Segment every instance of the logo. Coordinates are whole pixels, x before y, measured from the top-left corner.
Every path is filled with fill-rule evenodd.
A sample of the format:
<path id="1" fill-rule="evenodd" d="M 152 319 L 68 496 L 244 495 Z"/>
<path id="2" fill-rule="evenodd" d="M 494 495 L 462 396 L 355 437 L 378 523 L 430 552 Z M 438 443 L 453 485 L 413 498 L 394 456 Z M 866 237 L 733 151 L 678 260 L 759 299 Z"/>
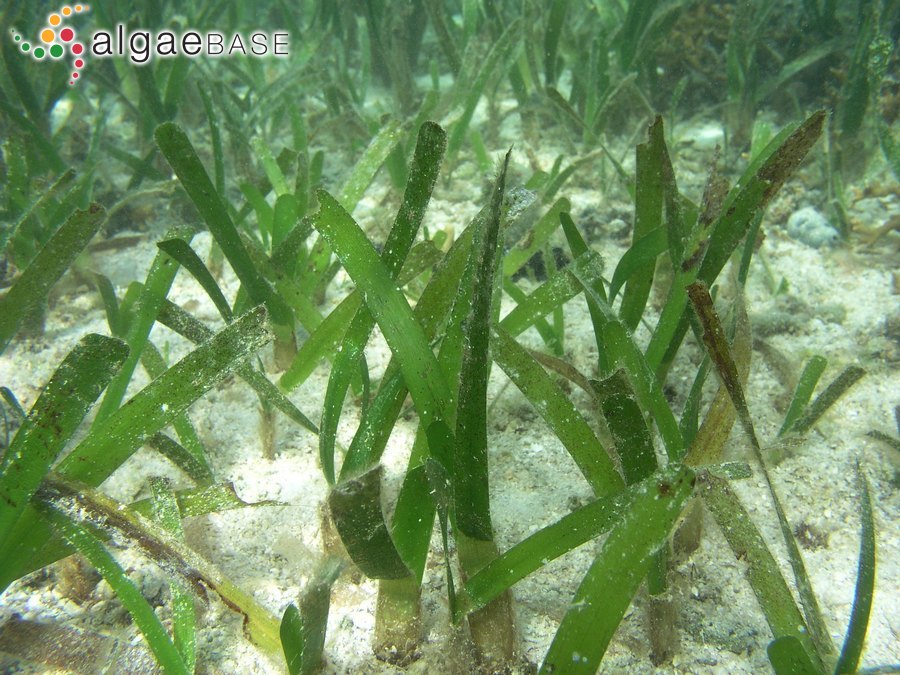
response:
<path id="1" fill-rule="evenodd" d="M 114 31 L 95 31 L 87 45 L 78 39 L 74 29 L 64 23 L 73 17 L 90 11 L 90 6 L 79 4 L 65 7 L 48 15 L 46 25 L 40 29 L 34 44 L 12 29 L 12 36 L 22 52 L 38 61 L 63 59 L 67 55 L 72 58 L 69 85 L 77 84 L 88 54 L 95 58 L 118 57 L 128 58 L 134 65 L 142 65 L 154 58 L 185 56 L 190 58 L 198 56 L 215 57 L 227 56 L 262 57 L 268 56 L 285 57 L 289 55 L 289 34 L 285 32 L 267 32 L 257 31 L 248 34 L 213 31 L 202 33 L 193 29 L 181 33 L 165 30 L 156 33 L 144 30 L 128 31 L 124 24 L 117 24 Z"/>
<path id="2" fill-rule="evenodd" d="M 11 31 L 13 38 L 19 45 L 21 52 L 31 55 L 33 59 L 40 61 L 48 59 L 59 60 L 68 55 L 71 59 L 72 72 L 70 76 L 69 85 L 74 85 L 79 79 L 79 71 L 85 67 L 86 46 L 77 39 L 76 32 L 72 27 L 65 25 L 66 21 L 78 14 L 88 12 L 91 7 L 79 4 L 72 6 L 64 6 L 57 12 L 49 14 L 45 26 L 39 30 L 37 38 L 33 44 L 25 39 L 13 29 Z"/>

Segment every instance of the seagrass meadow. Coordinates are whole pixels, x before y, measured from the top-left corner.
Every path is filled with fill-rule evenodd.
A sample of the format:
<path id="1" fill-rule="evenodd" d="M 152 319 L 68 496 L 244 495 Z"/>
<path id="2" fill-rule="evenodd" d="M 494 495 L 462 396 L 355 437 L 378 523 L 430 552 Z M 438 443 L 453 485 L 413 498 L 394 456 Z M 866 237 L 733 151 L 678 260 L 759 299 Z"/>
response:
<path id="1" fill-rule="evenodd" d="M 793 673 L 898 673 L 900 585 L 900 138 L 899 4 L 885 0 L 426 0 L 118 1 L 82 5 L 0 0 L 0 483 L 0 670 L 4 673 Z"/>

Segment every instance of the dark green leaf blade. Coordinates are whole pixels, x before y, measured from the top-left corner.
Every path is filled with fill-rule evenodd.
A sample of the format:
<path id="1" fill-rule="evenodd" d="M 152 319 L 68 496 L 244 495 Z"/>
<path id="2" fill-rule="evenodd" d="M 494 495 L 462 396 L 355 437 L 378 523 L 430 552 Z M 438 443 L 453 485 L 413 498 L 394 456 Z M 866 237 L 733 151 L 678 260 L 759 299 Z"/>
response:
<path id="1" fill-rule="evenodd" d="M 294 604 L 290 604 L 283 613 L 280 628 L 280 638 L 289 674 L 296 675 L 303 673 L 304 656 L 305 650 L 303 631 L 304 625 L 300 612 Z"/>
<path id="2" fill-rule="evenodd" d="M 180 579 L 172 578 L 169 583 L 172 598 L 173 632 L 174 641 L 188 672 L 193 673 L 196 662 L 196 627 L 194 601 L 189 588 Z M 153 517 L 162 527 L 172 533 L 174 537 L 180 540 L 184 539 L 183 524 L 176 497 L 167 480 L 155 476 L 150 481 Z"/>
<path id="3" fill-rule="evenodd" d="M 827 360 L 822 356 L 814 355 L 806 364 L 800 376 L 782 426 L 778 434 L 780 436 L 784 435 L 799 418 L 808 403 L 817 383 L 827 364 Z"/>
<path id="4" fill-rule="evenodd" d="M 312 673 L 319 672 L 323 655 L 330 601 L 331 588 L 345 565 L 337 558 L 328 558 L 321 563 L 301 594 L 299 610 L 293 603 L 285 609 L 280 626 L 280 634 L 281 642 L 290 675 L 308 675 Z"/>
<path id="5" fill-rule="evenodd" d="M 551 276 L 548 280 L 540 285 L 523 301 L 517 304 L 499 323 L 502 328 L 515 337 L 532 325 L 537 319 L 546 315 L 572 298 L 582 291 L 582 285 L 577 276 L 581 276 L 585 282 L 592 286 L 599 283 L 602 277 L 603 264 L 601 256 L 593 251 L 586 251 L 564 268 Z"/>
<path id="6" fill-rule="evenodd" d="M 606 373 L 609 366 L 603 343 L 603 328 L 606 322 L 606 318 L 601 307 L 598 306 L 591 295 L 585 296 L 594 330 L 594 335 L 598 352 L 598 369 L 600 373 Z M 589 253 L 590 250 L 575 223 L 568 213 L 562 212 L 560 216 L 560 222 L 571 251 L 576 258 Z M 598 277 L 593 283 L 593 289 L 603 302 L 607 302 L 607 296 L 602 279 Z M 611 284 L 609 297 L 613 297 Z"/>
<path id="7" fill-rule="evenodd" d="M 613 301 L 621 287 L 632 277 L 647 269 L 648 265 L 652 264 L 660 254 L 666 251 L 668 242 L 666 227 L 657 227 L 634 241 L 618 262 L 611 281 L 609 295 Z"/>
<path id="8" fill-rule="evenodd" d="M 633 242 L 636 243 L 661 227 L 662 216 L 663 192 L 662 169 L 664 146 L 662 118 L 658 115 L 648 131 L 648 142 L 638 146 L 636 152 L 635 222 L 633 232 Z M 641 258 L 642 264 L 633 270 L 626 282 L 619 314 L 623 323 L 632 331 L 636 328 L 642 316 L 652 286 L 656 263 L 655 258 Z"/>
<path id="9" fill-rule="evenodd" d="M 626 483 L 631 484 L 643 480 L 657 469 L 657 462 L 652 438 L 633 390 L 623 370 L 619 370 L 603 381 L 593 381 L 600 403 L 601 411 L 616 445 Z"/>
<path id="10" fill-rule="evenodd" d="M 646 481 L 623 517 L 613 528 L 594 562 L 582 581 L 545 657 L 540 673 L 562 672 L 589 675 L 596 673 L 606 649 L 648 569 L 654 553 L 664 544 L 675 522 L 693 492 L 694 474 L 689 468 L 664 470 L 655 480 Z"/>
<path id="11" fill-rule="evenodd" d="M 697 317 L 702 327 L 702 339 L 708 353 L 735 407 L 737 416 L 750 440 L 752 451 L 761 471 L 772 500 L 804 610 L 806 620 L 817 655 L 832 653 L 834 648 L 828 633 L 797 542 L 767 469 L 732 352 L 724 334 L 724 330 L 705 283 L 699 281 L 688 286 L 687 290 Z"/>
<path id="12" fill-rule="evenodd" d="M 182 658 L 153 609 L 134 584 L 103 545 L 87 528 L 72 520 L 66 513 L 47 506 L 41 506 L 41 513 L 101 574 L 131 615 L 135 623 L 140 629 L 157 659 L 167 673 L 187 675 L 188 671 Z"/>
<path id="13" fill-rule="evenodd" d="M 128 347 L 120 340 L 90 333 L 82 339 L 63 361 L 45 386 L 0 463 L 0 550 L 7 550 L 6 541 L 11 529 L 22 514 L 49 469 L 100 394 L 112 379 L 128 354 Z"/>
<path id="14" fill-rule="evenodd" d="M 225 204 L 213 185 L 199 157 L 183 129 L 172 122 L 166 122 L 156 129 L 155 136 L 156 142 L 188 194 L 254 303 L 266 303 L 271 313 L 273 322 L 278 325 L 293 328 L 291 311 L 285 303 L 264 280 L 252 262 L 240 239 L 237 230 Z"/>
<path id="15" fill-rule="evenodd" d="M 804 411 L 794 423 L 788 428 L 789 432 L 803 434 L 814 426 L 825 412 L 860 379 L 864 376 L 866 371 L 858 366 L 849 366 L 828 385 Z"/>
<path id="16" fill-rule="evenodd" d="M 363 295 L 365 303 L 379 325 L 393 353 L 397 358 L 420 416 L 426 424 L 442 416 L 449 394 L 449 387 L 420 326 L 400 289 L 359 226 L 331 195 L 321 189 L 317 194 L 320 208 L 312 217 L 315 226 L 328 242 Z"/>
<path id="17" fill-rule="evenodd" d="M 149 336 L 160 308 L 165 301 L 178 270 L 178 263 L 161 249 L 154 258 L 144 284 L 140 286 L 140 293 L 129 315 L 130 319 L 125 328 L 124 338 L 130 349 L 129 356 L 110 384 L 98 409 L 92 425 L 96 426 L 105 420 L 118 409 L 139 362 L 149 342 Z"/>
<path id="18" fill-rule="evenodd" d="M 183 471 L 195 482 L 202 485 L 213 483 L 214 477 L 208 465 L 202 461 L 180 444 L 169 436 L 161 432 L 157 432 L 147 439 L 147 445 L 153 448 Z"/>
<path id="19" fill-rule="evenodd" d="M 335 526 L 348 553 L 356 565 L 370 578 L 398 579 L 408 576 L 410 572 L 401 558 L 390 536 L 381 505 L 381 481 L 382 467 L 379 465 L 357 477 L 340 483 L 334 487 L 329 495 L 328 502 Z"/>
<path id="20" fill-rule="evenodd" d="M 484 606 L 519 581 L 549 562 L 607 531 L 624 516 L 625 509 L 642 486 L 634 485 L 619 493 L 596 500 L 565 516 L 555 523 L 539 530 L 514 546 L 492 561 L 466 581 L 465 587 L 467 608 L 475 609 Z"/>
<path id="21" fill-rule="evenodd" d="M 470 311 L 462 323 L 463 348 L 459 379 L 458 408 L 456 422 L 456 454 L 453 474 L 456 505 L 456 525 L 462 533 L 473 538 L 487 541 L 492 539 L 487 456 L 487 385 L 489 370 L 489 343 L 495 280 L 497 269 L 502 200 L 505 193 L 505 180 L 511 151 L 506 156 L 492 193 L 489 215 L 483 226 L 474 232 L 469 264 L 474 274 Z"/>
<path id="22" fill-rule="evenodd" d="M 353 476 L 375 464 L 379 459 L 386 445 L 391 430 L 394 426 L 408 392 L 396 356 L 393 355 L 378 391 L 365 412 L 341 467 L 341 479 Z M 435 269 L 414 310 L 415 317 L 421 324 L 428 340 L 433 340 L 447 320 L 462 277 L 472 239 L 471 224 L 460 236 Z"/>
<path id="23" fill-rule="evenodd" d="M 224 296 L 217 282 L 188 242 L 179 238 L 172 238 L 157 243 L 158 248 L 165 252 L 174 259 L 192 275 L 206 292 L 226 323 L 231 322 L 233 317 L 230 305 Z"/>
<path id="24" fill-rule="evenodd" d="M 262 307 L 258 307 L 240 318 L 190 353 L 143 389 L 103 423 L 94 427 L 91 432 L 60 465 L 59 471 L 68 477 L 97 485 L 107 478 L 148 436 L 164 427 L 225 376 L 237 368 L 242 361 L 269 341 L 270 334 L 266 327 L 266 310 Z"/>
<path id="25" fill-rule="evenodd" d="M 439 125 L 427 121 L 420 129 L 403 201 L 385 243 L 381 259 L 392 278 L 396 279 L 409 252 L 420 226 L 437 179 L 446 144 L 446 134 Z M 319 439 L 321 465 L 327 480 L 333 484 L 335 480 L 334 455 L 336 432 L 344 399 L 376 320 L 367 309 L 359 309 L 354 317 L 335 356 L 324 400 Z"/>
<path id="26" fill-rule="evenodd" d="M 5 349 L 14 336 L 23 318 L 44 302 L 53 285 L 57 282 L 99 229 L 106 217 L 105 209 L 94 202 L 86 211 L 76 210 L 56 232 L 0 300 L 0 354 Z"/>
<path id="27" fill-rule="evenodd" d="M 856 672 L 863 649 L 873 601 L 875 584 L 876 549 L 874 517 L 868 483 L 858 464 L 856 468 L 859 487 L 859 497 L 861 509 L 861 533 L 856 586 L 848 629 L 836 668 L 835 673 L 839 674 Z"/>
<path id="28" fill-rule="evenodd" d="M 822 133 L 827 114 L 821 110 L 814 113 L 796 128 L 789 128 L 775 138 L 757 160 L 753 162 L 726 198 L 716 221 L 712 224 L 707 246 L 702 255 L 702 262 L 677 270 L 675 282 L 646 353 L 648 364 L 659 376 L 665 372 L 688 329 L 688 319 L 685 311 L 687 300 L 685 289 L 688 284 L 698 279 L 712 285 L 737 246 L 745 237 L 752 224 L 798 166 Z"/>
<path id="29" fill-rule="evenodd" d="M 683 458 L 684 448 L 681 432 L 661 387 L 653 374 L 631 335 L 622 323 L 616 320 L 611 320 L 604 327 L 603 336 L 605 346 L 610 356 L 610 364 L 624 369 L 642 410 L 649 411 L 659 430 L 669 459 L 673 461 L 679 461 Z M 599 303 L 599 297 L 594 300 Z"/>
<path id="30" fill-rule="evenodd" d="M 264 374 L 245 361 L 236 368 L 237 374 L 249 384 L 266 404 L 278 409 L 290 419 L 313 433 L 317 433 L 317 428 Z M 166 300 L 158 317 L 160 322 L 194 343 L 199 344 L 211 338 L 215 334 L 201 322 L 173 303 Z"/>
<path id="31" fill-rule="evenodd" d="M 58 466 L 57 470 L 70 479 L 81 480 L 91 485 L 99 485 L 110 475 L 150 436 L 171 423 L 195 401 L 236 368 L 245 359 L 271 339 L 266 323 L 265 307 L 258 307 L 240 318 L 174 365 L 143 389 L 100 425 L 93 426 L 90 433 Z M 42 553 L 36 549 L 46 538 L 33 532 L 25 539 L 12 539 L 17 544 L 6 552 L 5 567 L 0 567 L 0 589 L 25 572 L 33 558 L 42 558 Z M 42 526 L 31 511 L 23 517 L 16 526 L 17 532 L 22 533 Z"/>
<path id="32" fill-rule="evenodd" d="M 800 641 L 794 635 L 785 635 L 774 640 L 767 646 L 767 655 L 777 675 L 820 675 L 821 671 L 817 669 Z"/>
<path id="33" fill-rule="evenodd" d="M 703 487 L 700 491 L 704 502 L 714 517 L 735 555 L 747 563 L 745 573 L 775 638 L 793 636 L 799 640 L 808 654 L 818 659 L 804 616 L 797 605 L 776 561 L 749 515 L 728 485 L 727 481 L 712 474 L 706 474 L 703 479 Z"/>

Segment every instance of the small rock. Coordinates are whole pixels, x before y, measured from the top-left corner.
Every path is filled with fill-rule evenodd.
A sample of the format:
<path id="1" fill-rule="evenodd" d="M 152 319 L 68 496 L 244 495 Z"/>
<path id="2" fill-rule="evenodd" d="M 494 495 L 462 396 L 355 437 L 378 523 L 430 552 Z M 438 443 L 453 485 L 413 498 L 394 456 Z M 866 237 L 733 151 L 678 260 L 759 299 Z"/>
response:
<path id="1" fill-rule="evenodd" d="M 610 220 L 606 228 L 616 236 L 622 238 L 627 237 L 630 233 L 631 227 L 627 222 L 620 218 L 615 218 Z"/>
<path id="2" fill-rule="evenodd" d="M 820 212 L 811 207 L 805 207 L 796 211 L 788 218 L 787 227 L 787 234 L 794 239 L 814 248 L 819 248 L 836 243 L 839 237 L 839 233 Z"/>
<path id="3" fill-rule="evenodd" d="M 696 148 L 700 150 L 712 150 L 718 145 L 720 146 L 724 144 L 724 129 L 721 125 L 712 122 L 708 122 L 695 126 L 691 127 L 681 132 L 682 141 L 692 144 Z"/>

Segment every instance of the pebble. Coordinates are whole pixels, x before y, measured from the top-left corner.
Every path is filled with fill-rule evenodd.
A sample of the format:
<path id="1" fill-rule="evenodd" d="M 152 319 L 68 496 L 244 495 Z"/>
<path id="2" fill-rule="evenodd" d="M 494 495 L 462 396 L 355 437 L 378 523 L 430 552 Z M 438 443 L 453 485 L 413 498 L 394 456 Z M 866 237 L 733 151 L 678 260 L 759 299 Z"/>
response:
<path id="1" fill-rule="evenodd" d="M 823 214 L 811 207 L 805 207 L 796 211 L 788 218 L 787 227 L 787 233 L 792 238 L 814 248 L 833 245 L 838 241 L 839 233 L 828 221 Z"/>
<path id="2" fill-rule="evenodd" d="M 719 124 L 712 122 L 708 122 L 691 127 L 679 132 L 682 142 L 688 142 L 698 149 L 711 151 L 718 145 L 724 145 L 724 128 Z"/>

